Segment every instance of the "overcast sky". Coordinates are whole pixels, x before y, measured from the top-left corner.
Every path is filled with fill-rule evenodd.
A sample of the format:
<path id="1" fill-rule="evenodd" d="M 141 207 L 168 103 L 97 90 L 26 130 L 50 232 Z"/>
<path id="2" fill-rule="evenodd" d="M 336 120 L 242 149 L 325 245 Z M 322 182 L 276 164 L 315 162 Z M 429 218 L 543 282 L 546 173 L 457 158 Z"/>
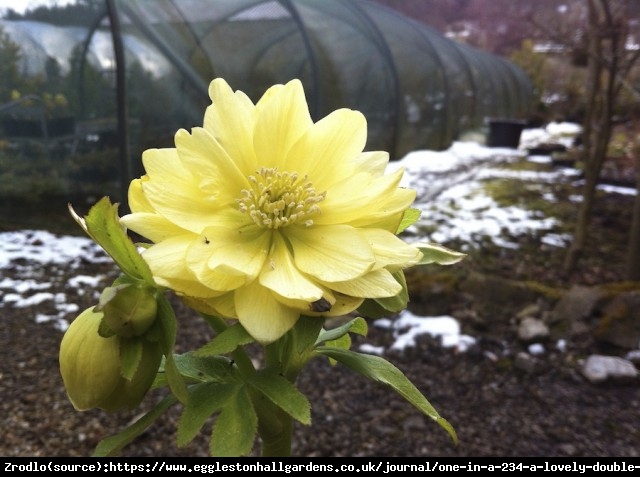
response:
<path id="1" fill-rule="evenodd" d="M 75 3 L 75 0 L 0 0 L 0 12 L 3 13 L 10 8 L 19 13 L 24 13 L 28 9 L 32 9 L 40 5 L 46 4 L 51 5 L 65 5 L 71 3 Z"/>

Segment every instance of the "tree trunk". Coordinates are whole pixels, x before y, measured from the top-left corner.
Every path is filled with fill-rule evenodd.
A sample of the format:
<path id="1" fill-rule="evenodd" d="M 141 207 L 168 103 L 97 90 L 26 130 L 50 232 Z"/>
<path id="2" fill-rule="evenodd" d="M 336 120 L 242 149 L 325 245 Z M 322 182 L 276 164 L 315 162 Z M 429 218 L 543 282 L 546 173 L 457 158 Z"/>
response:
<path id="1" fill-rule="evenodd" d="M 595 198 L 596 188 L 606 156 L 612 130 L 613 109 L 616 98 L 616 87 L 620 43 L 619 32 L 608 8 L 607 0 L 588 0 L 589 19 L 588 38 L 589 71 L 587 89 L 587 105 L 583 127 L 583 158 L 585 181 L 582 201 L 580 205 L 572 242 L 567 253 L 563 267 L 563 273 L 568 274 L 574 270 L 587 242 L 589 226 Z"/>
<path id="2" fill-rule="evenodd" d="M 627 259 L 628 257 L 626 278 L 631 281 L 640 281 L 640 146 L 636 141 L 636 146 L 634 147 L 635 159 L 636 185 L 636 193 L 630 231 L 629 245 Z"/>

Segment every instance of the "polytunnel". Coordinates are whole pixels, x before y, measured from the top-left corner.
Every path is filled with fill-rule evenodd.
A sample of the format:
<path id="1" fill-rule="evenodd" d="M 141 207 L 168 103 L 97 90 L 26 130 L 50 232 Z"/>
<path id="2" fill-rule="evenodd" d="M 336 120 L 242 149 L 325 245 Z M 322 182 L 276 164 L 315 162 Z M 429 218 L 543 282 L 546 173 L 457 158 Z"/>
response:
<path id="1" fill-rule="evenodd" d="M 48 187 L 74 193 L 97 185 L 103 194 L 111 193 L 122 198 L 127 181 L 140 173 L 140 155 L 145 148 L 171 146 L 176 129 L 201 125 L 204 109 L 208 103 L 207 86 L 214 77 L 221 77 L 256 101 L 269 86 L 296 78 L 303 82 L 312 117 L 316 120 L 341 107 L 359 110 L 368 118 L 368 150 L 387 150 L 394 160 L 415 149 L 445 149 L 465 131 L 482 127 L 488 117 L 526 119 L 532 105 L 532 85 L 522 70 L 505 59 L 446 38 L 436 30 L 370 0 L 106 0 L 89 10 L 82 26 L 28 20 L 1 20 L 0 28 L 6 37 L 21 48 L 13 74 L 6 76 L 0 88 L 4 154 L 12 153 L 20 157 L 17 164 L 32 160 L 36 150 L 54 167 L 60 184 L 53 186 L 50 175 L 31 180 L 31 188 Z M 36 132 L 20 131 L 15 122 L 23 115 L 37 119 Z M 64 109 L 68 130 L 55 129 L 55 109 Z M 110 181 L 117 191 L 104 190 L 105 181 Z M 29 167 L 18 172 L 28 176 Z"/>

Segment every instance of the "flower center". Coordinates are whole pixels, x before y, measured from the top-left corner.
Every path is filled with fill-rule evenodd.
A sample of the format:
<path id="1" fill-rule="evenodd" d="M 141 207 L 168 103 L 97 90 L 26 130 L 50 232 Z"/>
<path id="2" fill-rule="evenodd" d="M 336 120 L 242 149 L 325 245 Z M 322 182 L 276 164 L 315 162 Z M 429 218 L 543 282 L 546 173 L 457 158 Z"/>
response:
<path id="1" fill-rule="evenodd" d="M 318 194 L 306 176 L 300 177 L 296 172 L 281 172 L 274 168 L 262 168 L 253 175 L 249 176 L 250 188 L 242 190 L 242 197 L 236 200 L 241 211 L 247 213 L 259 227 L 273 229 L 285 227 L 294 223 L 302 223 L 306 226 L 312 226 L 314 215 L 322 213 L 318 203 L 325 199 L 326 191 Z"/>

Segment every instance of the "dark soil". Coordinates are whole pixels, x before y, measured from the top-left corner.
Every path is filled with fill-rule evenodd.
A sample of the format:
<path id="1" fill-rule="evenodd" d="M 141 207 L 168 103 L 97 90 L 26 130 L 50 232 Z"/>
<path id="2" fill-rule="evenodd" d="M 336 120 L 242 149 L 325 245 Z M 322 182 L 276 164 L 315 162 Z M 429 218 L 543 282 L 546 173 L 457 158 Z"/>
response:
<path id="1" fill-rule="evenodd" d="M 464 353 L 441 346 L 438 340 L 426 336 L 402 353 L 388 353 L 385 357 L 403 371 L 457 431 L 459 443 L 456 447 L 445 431 L 390 390 L 373 384 L 340 366 L 331 367 L 325 360 L 313 360 L 297 382 L 312 404 L 312 426 L 296 426 L 292 453 L 299 456 L 545 456 L 640 457 L 640 382 L 590 384 L 579 372 L 580 359 L 604 349 L 590 336 L 567 342 L 567 349 L 560 353 L 550 343 L 534 371 L 525 371 L 514 365 L 515 355 L 527 347 L 517 341 L 513 326 L 513 311 L 530 304 L 517 302 L 505 303 L 487 325 L 471 297 L 454 291 L 436 304 L 439 310 L 459 316 L 464 332 L 477 338 L 477 343 Z M 66 397 L 58 370 L 57 356 L 62 333 L 48 324 L 35 324 L 34 316 L 39 307 L 16 308 L 2 303 L 2 325 L 0 329 L 0 391 L 1 421 L 0 456 L 88 456 L 102 439 L 121 429 L 165 395 L 163 390 L 151 391 L 138 411 L 110 414 L 101 411 L 75 412 Z M 591 285 L 624 280 L 628 225 L 634 197 L 608 193 L 598 199 L 584 260 L 570 277 L 559 273 L 566 250 L 544 246 L 534 237 L 522 237 L 519 251 L 488 246 L 470 254 L 467 260 L 451 267 L 433 267 L 429 281 L 430 290 L 446 287 L 453 278 L 476 272 L 520 280 L 531 280 L 563 289 L 575 284 Z M 210 425 L 188 447 L 177 449 L 175 423 L 181 409 L 175 406 L 144 434 L 121 452 L 125 456 L 207 456 Z M 66 274 L 107 274 L 113 278 L 115 271 L 108 265 L 85 264 L 83 270 L 68 270 L 58 267 L 45 267 L 37 273 L 55 278 L 62 291 L 69 294 L 82 308 L 93 305 L 96 297 L 63 288 Z M 179 309 L 178 353 L 203 344 L 212 335 L 204 324 Z M 420 285 L 426 278 L 409 274 L 412 309 L 421 313 L 434 312 L 428 291 Z M 354 341 L 354 348 L 363 342 L 388 346 L 392 339 L 390 332 L 371 326 L 368 338 Z M 2 271 L 10 277 L 21 276 L 19 264 L 13 270 Z M 610 350 L 606 352 L 622 354 L 623 350 Z"/>

